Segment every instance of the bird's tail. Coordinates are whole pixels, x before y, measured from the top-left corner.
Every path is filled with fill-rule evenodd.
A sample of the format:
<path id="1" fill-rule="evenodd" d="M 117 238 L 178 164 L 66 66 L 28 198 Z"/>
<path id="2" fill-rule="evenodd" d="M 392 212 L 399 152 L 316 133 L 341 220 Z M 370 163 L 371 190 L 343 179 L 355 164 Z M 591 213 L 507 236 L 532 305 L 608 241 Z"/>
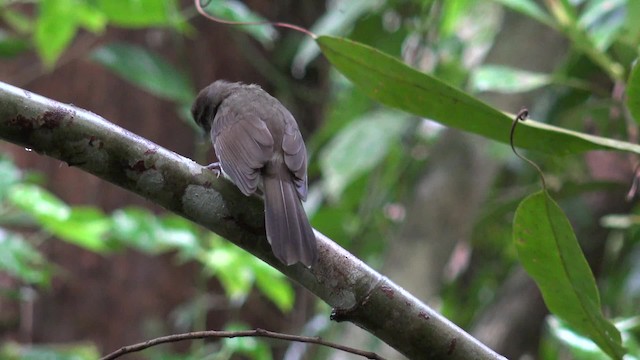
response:
<path id="1" fill-rule="evenodd" d="M 316 239 L 293 182 L 289 173 L 284 169 L 271 174 L 263 176 L 263 187 L 265 203 L 265 218 L 267 239 L 271 245 L 274 254 L 279 260 L 288 265 L 299 262 L 310 268 L 315 263 L 317 255 Z"/>

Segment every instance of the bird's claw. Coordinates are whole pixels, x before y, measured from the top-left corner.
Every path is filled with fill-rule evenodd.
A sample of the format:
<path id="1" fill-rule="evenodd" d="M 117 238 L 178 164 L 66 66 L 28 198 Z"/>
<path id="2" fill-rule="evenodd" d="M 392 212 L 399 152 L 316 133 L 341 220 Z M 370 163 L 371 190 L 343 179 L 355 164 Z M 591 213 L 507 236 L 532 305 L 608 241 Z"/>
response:
<path id="1" fill-rule="evenodd" d="M 221 167 L 220 162 L 215 162 L 206 166 L 205 168 L 212 171 L 216 176 L 218 179 L 220 176 L 222 171 Z"/>

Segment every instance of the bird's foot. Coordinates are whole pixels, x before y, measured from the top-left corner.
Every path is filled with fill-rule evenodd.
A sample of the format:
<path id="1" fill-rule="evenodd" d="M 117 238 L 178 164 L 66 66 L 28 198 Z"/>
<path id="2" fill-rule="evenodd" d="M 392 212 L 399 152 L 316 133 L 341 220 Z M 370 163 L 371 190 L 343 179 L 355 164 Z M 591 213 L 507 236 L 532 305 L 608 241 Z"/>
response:
<path id="1" fill-rule="evenodd" d="M 210 170 L 218 177 L 220 176 L 222 172 L 222 168 L 221 167 L 220 162 L 215 162 L 206 166 L 207 169 Z"/>

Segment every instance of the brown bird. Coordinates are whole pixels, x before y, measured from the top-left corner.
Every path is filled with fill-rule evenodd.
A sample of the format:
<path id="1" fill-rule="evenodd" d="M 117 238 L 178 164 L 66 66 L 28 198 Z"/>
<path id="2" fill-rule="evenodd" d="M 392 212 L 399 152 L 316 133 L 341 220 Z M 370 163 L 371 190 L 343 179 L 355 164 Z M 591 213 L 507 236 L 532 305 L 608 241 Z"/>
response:
<path id="1" fill-rule="evenodd" d="M 299 262 L 310 268 L 315 262 L 317 257 L 316 239 L 301 202 L 307 199 L 307 159 L 306 148 L 294 117 L 280 102 L 256 85 L 249 85 L 219 80 L 204 88 L 197 97 L 191 109 L 194 120 L 206 132 L 210 132 L 211 140 L 223 173 L 247 196 L 255 193 L 259 189 L 264 194 L 266 234 L 275 256 L 287 266 Z"/>

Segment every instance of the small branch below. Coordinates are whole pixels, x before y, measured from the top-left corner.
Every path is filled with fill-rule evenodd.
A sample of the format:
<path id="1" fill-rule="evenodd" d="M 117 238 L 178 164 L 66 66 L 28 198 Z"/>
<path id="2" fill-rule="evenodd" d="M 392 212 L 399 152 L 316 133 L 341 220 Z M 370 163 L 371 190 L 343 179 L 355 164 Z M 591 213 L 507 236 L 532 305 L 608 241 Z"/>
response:
<path id="1" fill-rule="evenodd" d="M 123 347 L 101 358 L 101 360 L 112 360 L 126 354 L 140 351 L 159 344 L 190 340 L 210 338 L 258 337 L 261 337 L 292 341 L 317 344 L 361 356 L 368 359 L 383 360 L 385 359 L 375 353 L 361 350 L 322 340 L 320 337 L 310 337 L 286 334 L 274 332 L 262 329 L 254 329 L 256 330 L 236 331 L 202 331 L 170 335 L 149 340 L 144 342 Z"/>

